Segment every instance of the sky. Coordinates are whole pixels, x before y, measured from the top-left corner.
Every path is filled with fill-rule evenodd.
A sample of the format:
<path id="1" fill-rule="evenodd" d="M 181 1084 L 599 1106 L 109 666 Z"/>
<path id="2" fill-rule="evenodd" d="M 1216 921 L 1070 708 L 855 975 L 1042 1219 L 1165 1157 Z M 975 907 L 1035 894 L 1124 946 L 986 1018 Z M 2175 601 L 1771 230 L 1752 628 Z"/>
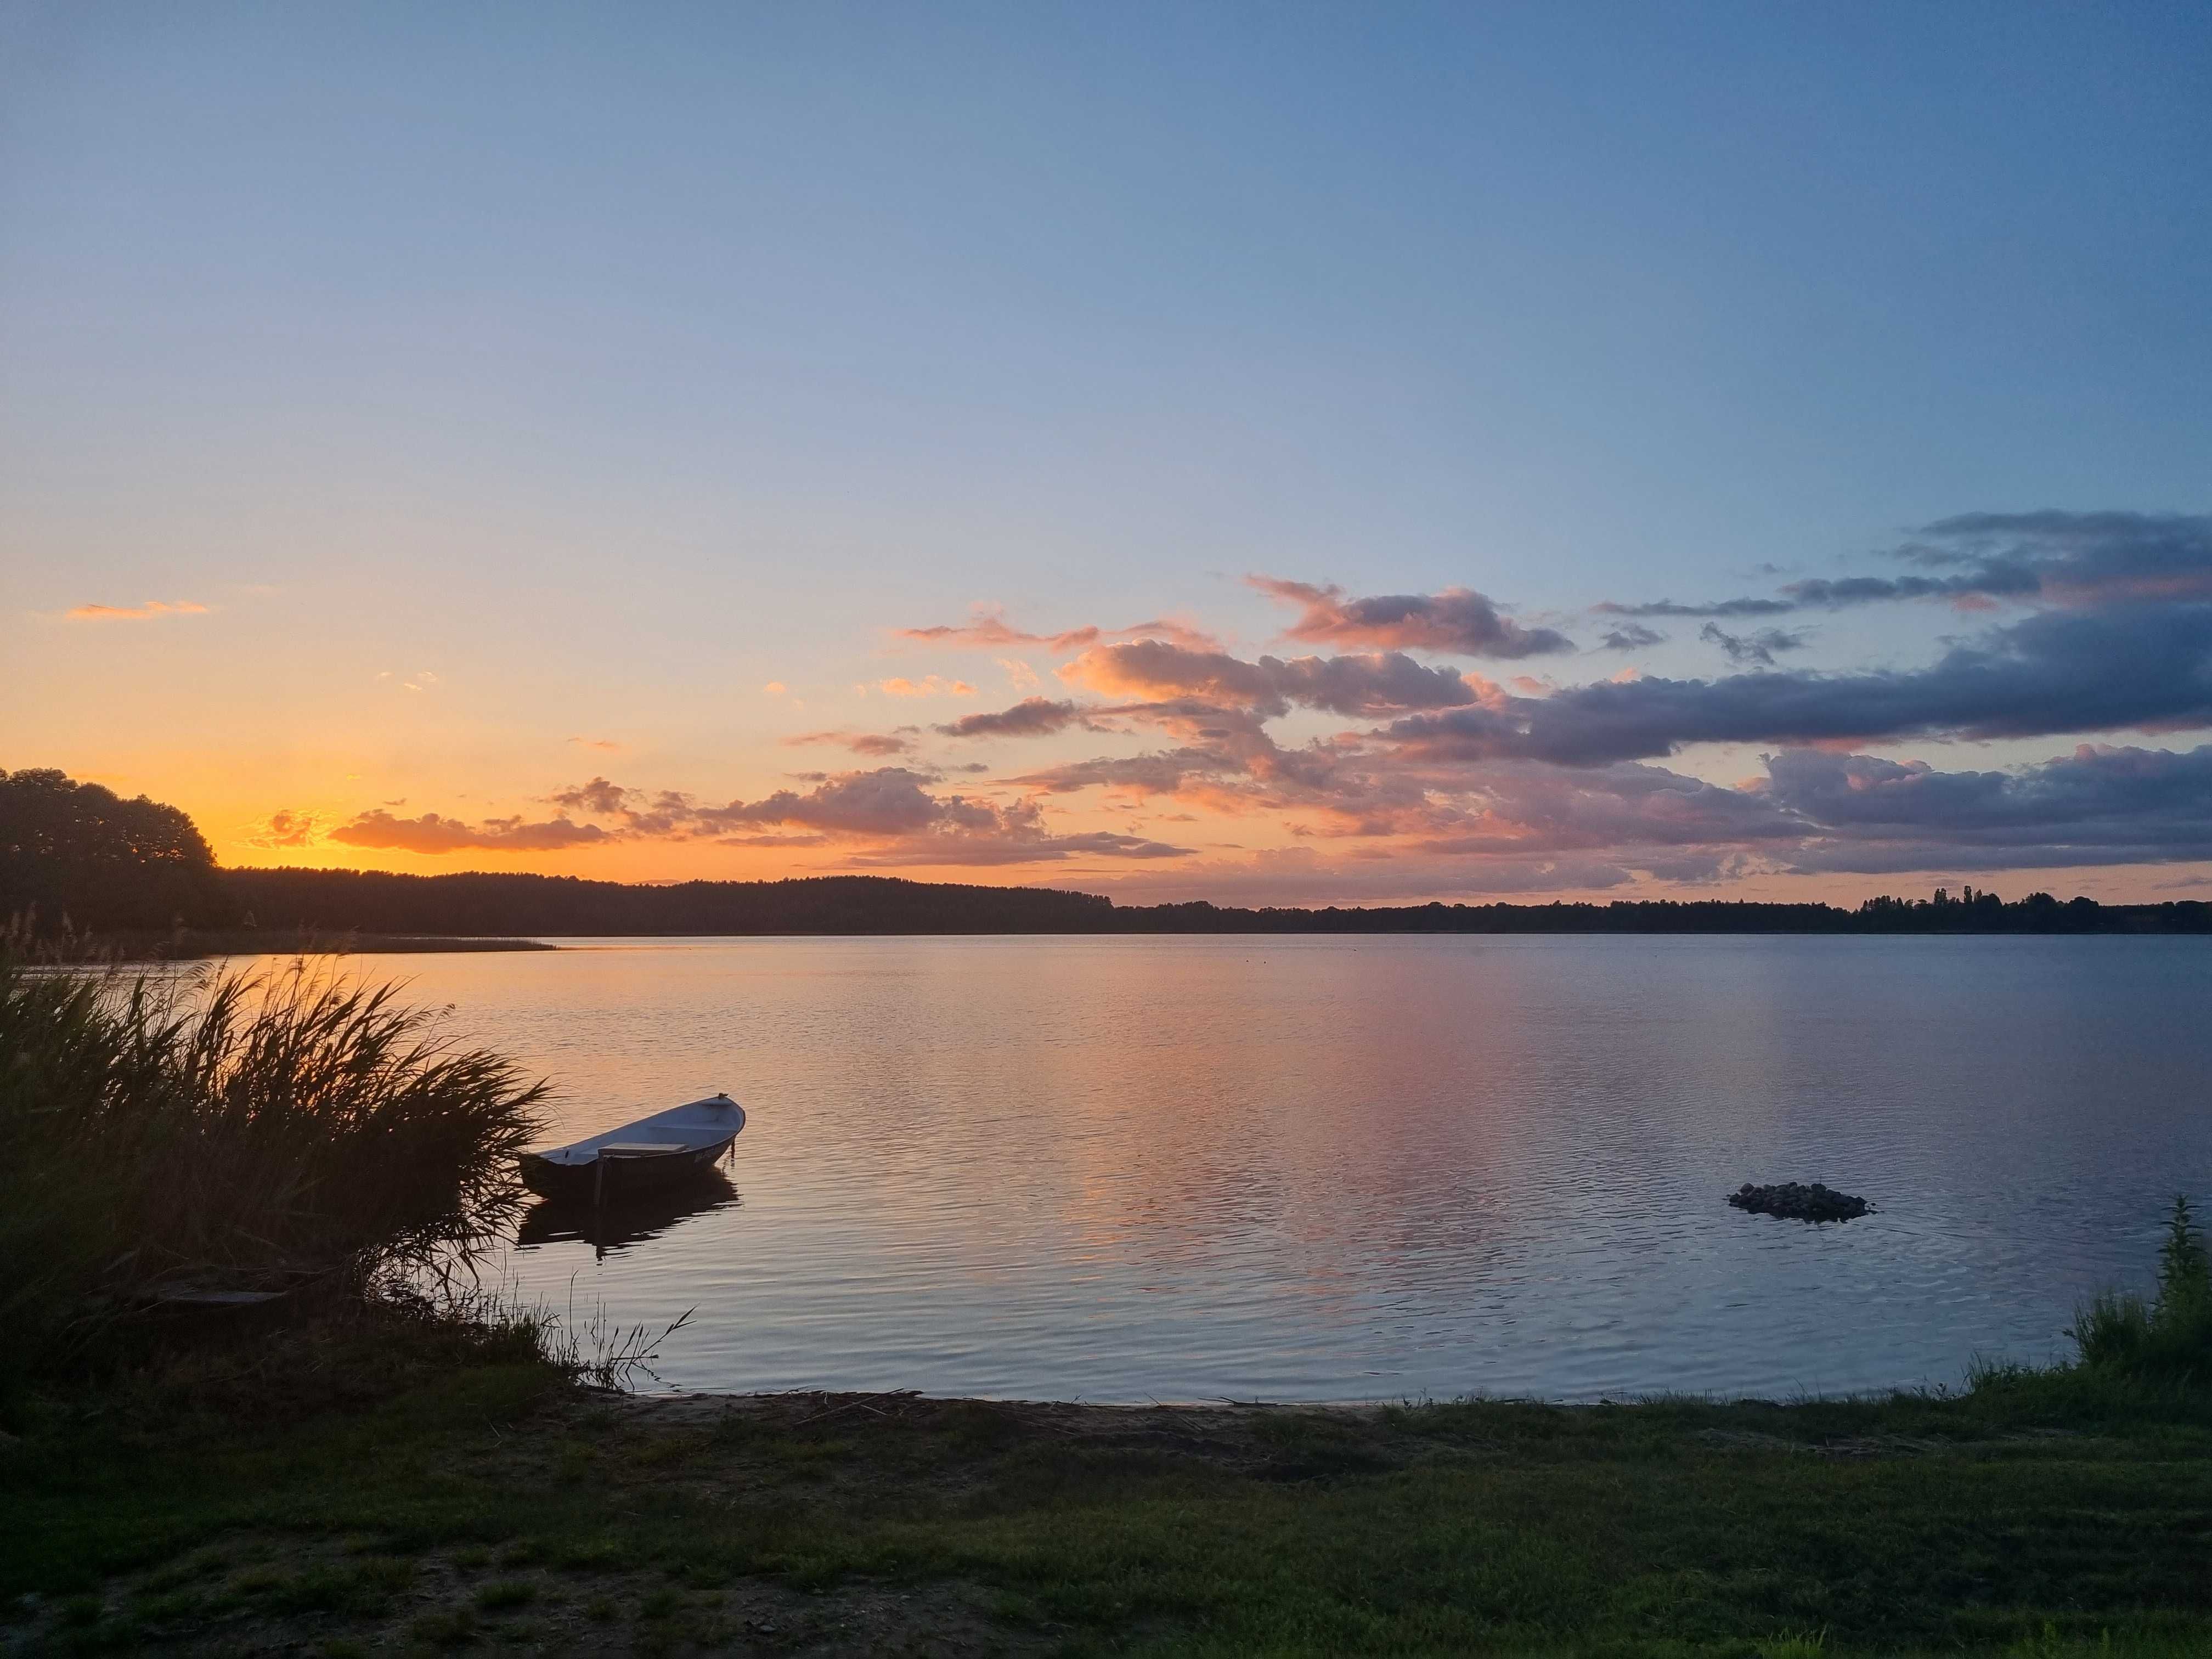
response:
<path id="1" fill-rule="evenodd" d="M 343 6 L 15 3 L 0 23 L 0 768 L 44 766 L 185 807 L 225 863 L 539 871 L 641 881 L 861 872 L 1248 904 L 1668 896 L 1832 899 L 1963 884 L 2132 902 L 2212 894 L 2212 12 L 2191 4 Z"/>

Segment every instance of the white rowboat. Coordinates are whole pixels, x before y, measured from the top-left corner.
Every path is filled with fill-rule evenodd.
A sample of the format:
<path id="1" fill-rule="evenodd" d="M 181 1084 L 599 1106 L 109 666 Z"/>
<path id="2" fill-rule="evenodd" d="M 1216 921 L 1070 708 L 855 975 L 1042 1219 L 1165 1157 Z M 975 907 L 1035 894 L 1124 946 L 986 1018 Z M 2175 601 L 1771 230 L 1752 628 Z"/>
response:
<path id="1" fill-rule="evenodd" d="M 520 1177 L 532 1190 L 547 1196 L 599 1198 L 685 1180 L 710 1170 L 729 1149 L 747 1120 L 744 1109 L 724 1093 L 659 1112 L 566 1146 L 522 1154 L 519 1160 Z"/>

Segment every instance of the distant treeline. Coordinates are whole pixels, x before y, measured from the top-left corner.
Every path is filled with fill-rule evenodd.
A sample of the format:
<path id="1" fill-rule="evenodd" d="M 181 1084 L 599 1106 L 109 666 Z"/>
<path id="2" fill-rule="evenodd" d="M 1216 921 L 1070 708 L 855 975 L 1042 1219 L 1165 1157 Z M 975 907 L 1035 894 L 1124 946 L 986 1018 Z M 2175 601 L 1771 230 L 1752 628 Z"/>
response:
<path id="1" fill-rule="evenodd" d="M 638 886 L 562 877 L 477 873 L 421 876 L 339 871 L 246 869 L 222 872 L 222 882 L 241 911 L 263 927 L 403 933 L 588 935 L 960 933 L 2212 933 L 2212 904 L 2188 902 L 2148 906 L 2101 906 L 2084 897 L 2064 903 L 2043 892 L 2012 904 L 1969 888 L 1956 896 L 1941 889 L 1931 900 L 1872 899 L 1854 910 L 1820 904 L 1651 901 L 1590 903 L 1443 905 L 1351 908 L 1225 908 L 1203 902 L 1125 908 L 1101 896 L 1053 890 L 933 884 L 863 876 Z"/>
<path id="2" fill-rule="evenodd" d="M 2212 933 L 2212 905 L 2197 902 L 2112 907 L 2037 893 L 2013 904 L 1970 887 L 1924 900 L 1876 897 L 1856 908 L 1718 901 L 1249 909 L 1194 903 L 1123 908 L 1102 896 L 1054 890 L 926 883 L 866 876 L 641 885 L 562 877 L 477 872 L 427 876 L 337 870 L 222 869 L 185 812 L 142 797 L 130 801 L 49 769 L 0 773 L 0 922 L 30 918 L 38 933 L 252 929 L 272 937 L 321 934 L 521 936 L 1027 933 Z"/>

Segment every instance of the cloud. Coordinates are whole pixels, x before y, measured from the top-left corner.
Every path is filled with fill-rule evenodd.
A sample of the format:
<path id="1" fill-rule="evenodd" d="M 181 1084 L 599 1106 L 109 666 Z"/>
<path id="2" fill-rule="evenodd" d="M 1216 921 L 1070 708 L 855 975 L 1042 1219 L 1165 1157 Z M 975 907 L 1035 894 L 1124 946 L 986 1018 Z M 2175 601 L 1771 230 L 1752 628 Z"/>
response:
<path id="1" fill-rule="evenodd" d="M 1832 610 L 1875 603 L 1936 599 L 1968 607 L 2000 603 L 2033 603 L 2062 608 L 2083 608 L 2140 601 L 2212 600 L 2212 516 L 2047 510 L 2024 514 L 1971 514 L 1948 518 L 1926 526 L 1886 556 L 1918 568 L 1917 572 L 1894 576 L 1809 579 L 1784 586 L 1778 598 L 1738 598 L 1705 605 L 1601 604 L 1599 611 L 1634 617 L 1736 617 L 1771 616 L 1808 609 Z"/>
<path id="2" fill-rule="evenodd" d="M 1091 647 L 1058 671 L 1063 680 L 1104 693 L 1158 699 L 1191 698 L 1279 715 L 1295 704 L 1349 716 L 1380 715 L 1400 710 L 1443 708 L 1472 702 L 1478 695 L 1464 677 L 1447 668 L 1425 666 L 1401 653 L 1297 658 L 1287 661 L 1266 655 L 1250 663 L 1220 652 L 1199 652 L 1155 641 Z"/>
<path id="3" fill-rule="evenodd" d="M 64 613 L 65 620 L 97 622 L 149 620 L 177 616 L 209 614 L 209 606 L 186 600 L 169 602 L 149 600 L 137 606 L 124 607 L 88 603 L 72 608 Z"/>
<path id="4" fill-rule="evenodd" d="M 1800 871 L 1879 872 L 1892 870 L 2051 867 L 2212 860 L 2212 744 L 2182 752 L 2084 744 L 2068 756 L 2011 770 L 1942 772 L 1921 762 L 1796 750 L 1769 757 L 1766 796 L 1807 823 L 1813 836 L 1790 865 Z"/>
<path id="5" fill-rule="evenodd" d="M 360 814 L 328 832 L 330 840 L 356 847 L 436 854 L 477 849 L 526 852 L 546 852 L 604 844 L 617 838 L 598 825 L 576 823 L 564 817 L 532 823 L 519 817 L 493 819 L 474 825 L 432 812 L 411 818 L 399 818 L 381 808 Z"/>
<path id="6" fill-rule="evenodd" d="M 1134 836 L 1096 833 L 1066 836 L 1051 834 L 1036 802 L 1002 805 L 974 797 L 932 795 L 925 787 L 932 779 L 905 768 L 891 767 L 831 777 L 810 792 L 780 791 L 758 801 L 700 811 L 700 819 L 717 823 L 797 825 L 832 837 L 874 839 L 890 843 L 854 855 L 852 862 L 872 864 L 1004 864 L 1057 860 L 1079 855 L 1145 859 L 1183 857 L 1188 850 Z"/>
<path id="7" fill-rule="evenodd" d="M 599 776 L 547 796 L 562 816 L 543 824 L 498 818 L 477 826 L 431 814 L 399 820 L 384 811 L 362 814 L 332 836 L 352 844 L 436 854 L 475 848 L 548 851 L 639 840 L 712 841 L 738 847 L 845 847 L 848 864 L 1012 864 L 1065 860 L 1071 858 L 1154 859 L 1184 857 L 1189 850 L 1135 836 L 1054 832 L 1035 799 L 1003 804 L 979 797 L 932 793 L 938 775 L 899 765 L 803 778 L 812 788 L 778 790 L 761 799 L 711 805 L 680 791 L 641 791 Z"/>
<path id="8" fill-rule="evenodd" d="M 584 784 L 571 786 L 546 797 L 548 803 L 571 811 L 604 817 L 623 811 L 633 792 L 617 785 L 602 776 L 595 776 Z"/>
<path id="9" fill-rule="evenodd" d="M 975 606 L 967 624 L 895 629 L 895 637 L 915 642 L 949 647 L 996 648 L 1015 646 L 1036 646 L 1059 656 L 1114 639 L 1156 639 L 1198 649 L 1218 649 L 1219 642 L 1212 635 L 1186 623 L 1160 617 L 1127 628 L 1109 629 L 1087 626 L 1054 634 L 1037 634 L 1013 629 L 994 607 Z"/>
<path id="10" fill-rule="evenodd" d="M 1796 601 L 1787 599 L 1741 598 L 1701 605 L 1686 605 L 1664 600 L 1630 605 L 1607 601 L 1591 607 L 1597 613 L 1638 617 L 1751 617 L 1787 614 L 1800 609 Z"/>
<path id="11" fill-rule="evenodd" d="M 663 841 L 816 851 L 807 868 L 1053 866 L 1141 893 L 1219 878 L 1215 897 L 1273 887 L 1276 897 L 1600 890 L 1634 880 L 1709 884 L 1757 876 L 2212 862 L 2212 745 L 2186 752 L 2112 745 L 2111 733 L 2212 727 L 2212 594 L 2203 520 L 2130 514 L 1980 514 L 1942 520 L 1892 551 L 1895 568 L 1876 576 L 1795 580 L 1771 598 L 1614 609 L 1603 649 L 1633 652 L 1665 640 L 1641 615 L 1688 614 L 1733 667 L 1708 678 L 1615 677 L 1567 685 L 1504 670 L 1503 685 L 1413 653 L 1533 658 L 1571 648 L 1551 630 L 1521 628 L 1473 592 L 1358 599 L 1333 586 L 1252 579 L 1298 610 L 1288 635 L 1327 646 L 1312 655 L 1233 654 L 1194 629 L 1024 634 L 988 611 L 963 628 L 910 630 L 932 643 L 1050 649 L 1058 659 L 1056 696 L 1020 683 L 1021 658 L 1001 658 L 1019 700 L 924 726 L 805 732 L 785 741 L 850 750 L 871 769 L 795 774 L 759 796 L 714 803 L 594 776 L 547 796 L 548 821 L 361 813 L 331 838 L 433 853 Z M 1888 597 L 2012 607 L 1908 666 L 1835 672 L 1796 665 L 1809 630 L 1774 618 Z M 2034 766 L 1956 770 L 1853 751 L 1911 742 L 2061 736 L 2100 740 Z M 1025 775 L 987 784 L 909 758 L 938 739 L 1043 739 L 1047 757 Z M 1705 744 L 1765 749 L 1764 774 L 1731 787 L 1669 769 L 1666 757 Z M 1134 831 L 1194 821 L 1252 823 L 1244 847 L 1175 845 Z M 933 675 L 866 687 L 896 696 L 975 696 L 970 684 Z M 309 836 L 320 828 L 283 813 L 262 834 Z"/>
<path id="12" fill-rule="evenodd" d="M 883 733 L 832 729 L 793 735 L 782 740 L 787 746 L 827 744 L 841 745 L 854 754 L 872 757 L 890 757 L 910 753 L 914 746 L 912 738 L 898 732 Z"/>
<path id="13" fill-rule="evenodd" d="M 992 737 L 1027 737 L 1048 735 L 1087 723 L 1084 708 L 1073 701 L 1055 701 L 1041 696 L 1030 696 L 1005 709 L 968 715 L 933 728 L 940 733 L 955 738 Z"/>
<path id="14" fill-rule="evenodd" d="M 596 750 L 613 752 L 623 750 L 625 745 L 619 742 L 610 739 L 572 736 L 568 738 L 568 742 Z"/>
<path id="15" fill-rule="evenodd" d="M 1444 854 L 1610 849 L 1617 854 L 1656 847 L 1730 848 L 1802 840 L 1807 825 L 1790 805 L 1766 793 L 1725 787 L 1655 766 L 1621 763 L 1601 771 L 1571 774 L 1542 767 L 1511 766 L 1492 769 L 1449 803 L 1426 802 L 1415 822 L 1426 831 L 1420 850 Z"/>
<path id="16" fill-rule="evenodd" d="M 1748 662 L 1771 667 L 1775 665 L 1776 654 L 1804 648 L 1807 631 L 1770 627 L 1741 635 L 1727 633 L 1715 623 L 1708 622 L 1699 630 L 1699 639 L 1719 645 L 1732 662 L 1739 664 Z"/>
<path id="17" fill-rule="evenodd" d="M 963 680 L 945 681 L 936 675 L 931 675 L 920 681 L 902 678 L 888 678 L 877 683 L 875 689 L 889 696 L 902 697 L 923 697 L 942 696 L 964 697 L 976 696 L 976 687 Z"/>
<path id="18" fill-rule="evenodd" d="M 1176 793 L 1188 777 L 1242 774 L 1246 769 L 1217 750 L 1185 749 L 1126 757 L 1101 757 L 1061 764 L 1012 780 L 1016 785 L 1067 794 L 1091 787 L 1118 788 L 1141 795 Z"/>
<path id="19" fill-rule="evenodd" d="M 1527 758 L 1575 767 L 1657 757 L 1696 743 L 1830 743 L 1936 735 L 1982 738 L 2135 729 L 2173 729 L 2212 724 L 2212 605 L 2144 603 L 2097 611 L 2042 612 L 1953 648 L 1932 667 L 1914 671 L 1835 674 L 1763 672 L 1711 681 L 1651 678 L 1576 686 L 1544 699 L 1509 698 L 1474 708 L 1413 714 L 1390 726 L 1388 736 L 1405 756 L 1434 761 Z"/>
<path id="20" fill-rule="evenodd" d="M 829 779 L 805 795 L 784 789 L 753 803 L 734 802 L 723 808 L 701 811 L 697 816 L 704 822 L 728 824 L 796 824 L 832 835 L 899 836 L 932 829 L 944 818 L 944 804 L 926 791 L 927 775 L 902 767 L 888 767 Z"/>
<path id="21" fill-rule="evenodd" d="M 1285 630 L 1285 636 L 1310 643 L 1367 646 L 1386 649 L 1420 649 L 1464 655 L 1511 659 L 1574 650 L 1572 642 L 1553 629 L 1528 629 L 1501 615 L 1491 599 L 1470 589 L 1453 587 L 1434 595 L 1393 595 L 1351 599 L 1336 585 L 1315 585 L 1255 574 L 1246 579 L 1250 585 L 1279 600 L 1301 605 L 1303 614 Z"/>
<path id="22" fill-rule="evenodd" d="M 315 838 L 316 820 L 312 814 L 280 809 L 271 813 L 265 823 L 254 827 L 243 838 L 246 845 L 270 849 L 299 848 L 311 845 Z"/>
<path id="23" fill-rule="evenodd" d="M 762 690 L 764 695 L 772 697 L 781 697 L 787 694 L 788 688 L 784 683 L 778 681 L 770 681 L 763 685 Z"/>

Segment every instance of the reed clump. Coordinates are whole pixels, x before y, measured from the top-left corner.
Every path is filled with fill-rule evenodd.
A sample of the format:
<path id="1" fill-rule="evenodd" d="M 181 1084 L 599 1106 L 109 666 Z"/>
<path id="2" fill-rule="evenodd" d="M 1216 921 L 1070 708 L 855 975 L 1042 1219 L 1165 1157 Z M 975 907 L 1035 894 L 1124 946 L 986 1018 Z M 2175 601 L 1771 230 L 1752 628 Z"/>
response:
<path id="1" fill-rule="evenodd" d="M 1968 1370 L 1969 1395 L 1978 1405 L 2006 1419 L 2110 1424 L 2137 1419 L 2212 1426 L 2212 1253 L 2186 1197 L 2177 1196 L 2166 1219 L 2153 1295 L 2108 1290 L 2079 1306 L 2068 1333 L 2076 1351 L 2071 1360 L 2049 1365 L 1994 1358 L 1978 1358 Z"/>
<path id="2" fill-rule="evenodd" d="M 0 1318 L 18 1380 L 112 1358 L 185 1298 L 212 1290 L 355 1294 L 464 1261 L 513 1218 L 523 1198 L 513 1174 L 514 1156 L 540 1134 L 544 1088 L 498 1054 L 458 1046 L 441 1032 L 434 1012 L 404 1005 L 394 986 L 360 983 L 300 961 L 265 971 L 155 977 L 35 964 L 0 955 Z"/>
<path id="3" fill-rule="evenodd" d="M 2212 1385 L 2212 1253 L 2185 1196 L 2175 1197 L 2160 1248 L 2156 1292 L 2151 1298 L 2113 1291 L 2099 1296 L 2080 1309 L 2070 1332 L 2083 1365 L 2145 1380 L 2198 1387 Z"/>

